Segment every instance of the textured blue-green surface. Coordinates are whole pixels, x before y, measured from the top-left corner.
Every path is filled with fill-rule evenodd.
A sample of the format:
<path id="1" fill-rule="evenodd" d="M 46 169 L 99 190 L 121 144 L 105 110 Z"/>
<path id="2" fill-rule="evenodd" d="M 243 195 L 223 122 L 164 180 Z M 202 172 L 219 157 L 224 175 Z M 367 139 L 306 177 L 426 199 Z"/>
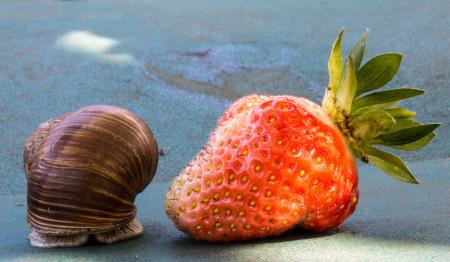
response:
<path id="1" fill-rule="evenodd" d="M 137 239 L 108 246 L 93 243 L 79 248 L 53 249 L 42 249 L 30 247 L 26 238 L 29 231 L 25 222 L 26 200 L 24 195 L 6 196 L 1 197 L 0 216 L 2 220 L 2 234 L 0 234 L 0 260 L 39 261 L 132 261 L 136 260 L 151 261 L 312 261 L 450 261 L 450 213 L 449 198 L 450 177 L 447 172 L 450 168 L 450 160 L 429 160 L 411 164 L 411 168 L 417 173 L 422 185 L 406 184 L 381 175 L 375 168 L 367 167 L 361 168 L 361 192 L 358 210 L 338 230 L 323 234 L 314 234 L 295 231 L 279 237 L 243 243 L 225 244 L 209 244 L 195 240 L 176 230 L 172 223 L 166 218 L 162 200 L 168 187 L 167 183 L 154 183 L 137 198 L 138 218 L 144 226 L 145 230 L 144 236 Z"/>
<path id="2" fill-rule="evenodd" d="M 87 1 L 29 1 L 0 1 L 0 159 L 1 231 L 0 258 L 20 256 L 24 259 L 37 258 L 44 260 L 49 256 L 54 260 L 68 258 L 76 259 L 113 258 L 122 252 L 129 259 L 159 254 L 157 258 L 180 258 L 225 259 L 278 258 L 299 260 L 304 257 L 313 258 L 348 259 L 353 254 L 375 260 L 401 255 L 404 260 L 445 259 L 449 249 L 450 197 L 449 169 L 450 143 L 449 113 L 450 23 L 450 2 L 446 0 L 416 1 L 350 1 L 214 1 L 202 0 L 180 1 Z M 348 231 L 317 237 L 291 235 L 280 240 L 226 246 L 206 245 L 186 239 L 169 224 L 162 211 L 162 192 L 166 184 L 154 185 L 140 197 L 141 216 L 148 230 L 144 238 L 110 247 L 92 246 L 83 249 L 44 251 L 28 248 L 25 237 L 24 207 L 15 207 L 16 202 L 24 204 L 25 180 L 22 168 L 22 146 L 26 139 L 39 124 L 61 113 L 96 103 L 113 104 L 125 107 L 142 117 L 151 127 L 165 153 L 161 158 L 155 182 L 168 182 L 195 154 L 206 140 L 223 110 L 237 97 L 254 92 L 299 95 L 320 103 L 323 89 L 328 80 L 326 64 L 331 44 L 341 26 L 347 27 L 343 48 L 347 51 L 366 26 L 370 28 L 367 57 L 389 51 L 404 53 L 403 64 L 391 86 L 411 86 L 425 89 L 427 94 L 406 105 L 421 113 L 418 118 L 425 122 L 442 122 L 437 139 L 421 152 L 402 152 L 402 157 L 422 171 L 413 170 L 423 182 L 421 186 L 402 185 L 374 171 L 362 172 L 362 195 L 367 196 L 356 213 L 343 228 Z"/>
<path id="3" fill-rule="evenodd" d="M 161 161 L 156 181 L 168 181 L 192 158 L 206 140 L 216 121 L 226 106 L 239 96 L 255 92 L 301 95 L 319 103 L 328 78 L 326 65 L 330 47 L 339 29 L 344 25 L 347 29 L 343 46 L 347 50 L 367 26 L 371 29 L 367 51 L 368 58 L 380 52 L 394 51 L 404 53 L 403 65 L 391 86 L 410 86 L 424 88 L 428 93 L 408 105 L 420 112 L 419 119 L 431 122 L 446 122 L 450 117 L 447 98 L 449 94 L 450 42 L 450 1 L 338 1 L 247 1 L 54 1 L 38 3 L 34 1 L 2 1 L 0 5 L 0 140 L 2 146 L 0 153 L 0 179 L 9 183 L 1 183 L 0 193 L 24 193 L 21 149 L 25 140 L 40 123 L 58 114 L 91 104 L 104 103 L 120 105 L 138 114 L 150 125 L 167 154 Z M 119 41 L 107 54 L 75 52 L 60 47 L 57 41 L 69 33 L 84 31 Z M 404 158 L 411 160 L 444 158 L 450 156 L 450 130 L 446 124 L 437 130 L 440 134 L 432 145 L 419 153 L 404 153 Z M 116 61 L 114 55 L 129 58 Z"/>

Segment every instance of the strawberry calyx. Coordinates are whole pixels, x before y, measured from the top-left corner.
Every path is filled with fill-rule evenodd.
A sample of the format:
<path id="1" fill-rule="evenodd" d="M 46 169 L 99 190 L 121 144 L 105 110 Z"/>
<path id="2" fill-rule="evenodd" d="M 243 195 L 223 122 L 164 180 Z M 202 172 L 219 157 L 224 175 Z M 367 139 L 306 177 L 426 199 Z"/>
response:
<path id="1" fill-rule="evenodd" d="M 383 87 L 396 75 L 401 63 L 402 55 L 397 53 L 387 53 L 376 56 L 361 66 L 368 38 L 368 30 L 366 29 L 361 37 L 353 47 L 344 64 L 342 60 L 341 42 L 344 29 L 341 29 L 332 47 L 328 63 L 329 81 L 322 104 L 323 109 L 344 135 L 354 155 L 365 163 L 371 163 L 389 175 L 402 181 L 417 184 L 418 182 L 404 162 L 397 156 L 382 150 L 375 146 L 389 147 L 394 149 L 411 151 L 420 149 L 428 144 L 437 134 L 433 131 L 441 125 L 436 123 L 428 124 L 423 124 L 415 120 L 416 113 L 405 108 L 399 107 L 400 101 L 424 94 L 423 90 L 412 88 L 385 89 L 384 91 L 374 91 Z"/>

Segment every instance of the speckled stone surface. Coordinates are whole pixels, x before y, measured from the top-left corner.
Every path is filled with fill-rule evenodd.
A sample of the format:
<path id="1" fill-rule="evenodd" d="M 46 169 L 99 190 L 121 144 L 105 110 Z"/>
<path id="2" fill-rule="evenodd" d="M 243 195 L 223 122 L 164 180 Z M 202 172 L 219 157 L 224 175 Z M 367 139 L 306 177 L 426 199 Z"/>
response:
<path id="1" fill-rule="evenodd" d="M 449 78 L 450 58 L 450 2 L 446 0 L 308 1 L 212 1 L 202 0 L 180 1 L 156 0 L 42 1 L 0 1 L 0 160 L 0 208 L 1 212 L 0 259 L 37 260 L 108 260 L 121 258 L 132 260 L 156 256 L 161 261 L 188 258 L 194 260 L 275 260 L 296 261 L 306 258 L 314 260 L 393 260 L 449 260 L 450 186 L 449 178 L 450 134 Z M 403 185 L 371 169 L 363 170 L 361 186 L 363 198 L 356 214 L 342 227 L 342 231 L 320 236 L 290 234 L 284 238 L 223 246 L 200 243 L 187 238 L 173 228 L 163 214 L 162 197 L 167 184 L 203 145 L 224 109 L 238 97 L 254 92 L 297 95 L 319 102 L 328 79 L 326 65 L 331 45 L 342 25 L 347 28 L 344 38 L 344 50 L 348 50 L 366 26 L 370 28 L 367 57 L 390 51 L 404 53 L 403 64 L 391 87 L 410 86 L 424 89 L 428 92 L 416 100 L 404 104 L 420 112 L 418 119 L 427 122 L 442 122 L 437 139 L 421 152 L 405 152 L 400 155 L 419 170 L 416 175 L 424 182 L 419 186 Z M 139 199 L 140 216 L 147 231 L 143 238 L 110 247 L 95 245 L 80 249 L 44 251 L 30 248 L 25 238 L 27 231 L 24 219 L 25 205 L 25 178 L 22 167 L 22 147 L 26 139 L 39 124 L 57 115 L 84 106 L 97 103 L 122 106 L 142 117 L 152 128 L 165 155 L 161 157 L 155 182 Z"/>
<path id="2" fill-rule="evenodd" d="M 107 246 L 91 242 L 86 246 L 76 248 L 42 249 L 31 247 L 26 238 L 29 231 L 25 222 L 26 202 L 25 195 L 0 196 L 0 215 L 2 223 L 0 238 L 0 261 L 166 261 L 356 261 L 450 261 L 450 209 L 449 202 L 450 175 L 450 160 L 429 160 L 411 163 L 411 167 L 421 181 L 420 186 L 394 181 L 374 168 L 367 166 L 360 168 L 361 185 L 359 208 L 338 230 L 322 234 L 293 231 L 281 237 L 249 242 L 226 244 L 210 244 L 198 241 L 176 230 L 165 214 L 162 200 L 169 185 L 165 183 L 153 183 L 137 199 L 138 214 L 137 219 L 144 225 L 144 235 L 136 239 Z"/>
<path id="3" fill-rule="evenodd" d="M 331 45 L 342 25 L 347 28 L 343 49 L 348 50 L 366 26 L 371 29 L 367 57 L 390 51 L 404 53 L 403 65 L 391 86 L 410 86 L 424 88 L 428 93 L 408 105 L 421 112 L 420 120 L 432 122 L 447 122 L 450 118 L 448 102 L 449 91 L 450 45 L 450 2 L 445 0 L 437 1 L 328 1 L 208 1 L 204 0 L 182 1 L 55 1 L 41 2 L 25 1 L 1 1 L 0 6 L 0 141 L 0 180 L 9 182 L 0 184 L 0 194 L 23 193 L 25 181 L 22 169 L 22 146 L 25 140 L 40 123 L 63 112 L 98 103 L 119 105 L 136 113 L 150 125 L 166 154 L 161 160 L 156 181 L 169 181 L 195 154 L 206 140 L 223 110 L 237 97 L 254 92 L 299 95 L 320 102 L 327 80 L 327 60 Z M 450 154 L 450 130 L 447 124 L 437 130 L 440 134 L 432 145 L 419 153 L 404 153 L 403 158 L 410 160 L 447 158 Z M 103 44 L 110 50 L 64 48 L 62 40 L 69 35 L 81 31 L 116 42 Z M 89 47 L 91 43 L 80 37 L 80 41 Z"/>

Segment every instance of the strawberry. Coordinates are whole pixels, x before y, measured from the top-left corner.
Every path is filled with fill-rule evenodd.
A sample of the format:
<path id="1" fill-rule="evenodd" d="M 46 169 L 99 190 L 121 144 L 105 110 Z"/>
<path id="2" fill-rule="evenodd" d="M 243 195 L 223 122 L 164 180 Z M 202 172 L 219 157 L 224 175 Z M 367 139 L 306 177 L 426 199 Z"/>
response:
<path id="1" fill-rule="evenodd" d="M 249 95 L 242 98 L 231 105 L 218 121 L 218 126 L 201 152 L 181 172 L 174 180 L 166 195 L 166 213 L 179 229 L 200 239 L 212 242 L 225 242 L 258 238 L 281 234 L 295 226 L 314 231 L 321 231 L 335 228 L 354 212 L 358 201 L 358 174 L 354 157 L 373 164 L 392 176 L 405 182 L 418 183 L 404 163 L 396 156 L 378 149 L 375 144 L 406 150 L 417 150 L 429 143 L 435 135 L 434 131 L 439 124 L 422 124 L 412 120 L 416 113 L 403 108 L 397 108 L 397 101 L 422 94 L 421 90 L 408 88 L 396 89 L 379 92 L 370 92 L 385 85 L 396 74 L 402 55 L 391 53 L 379 55 L 360 67 L 367 40 L 367 31 L 351 51 L 343 67 L 341 55 L 342 30 L 333 46 L 329 61 L 330 81 L 321 107 L 304 98 L 289 96 Z"/>

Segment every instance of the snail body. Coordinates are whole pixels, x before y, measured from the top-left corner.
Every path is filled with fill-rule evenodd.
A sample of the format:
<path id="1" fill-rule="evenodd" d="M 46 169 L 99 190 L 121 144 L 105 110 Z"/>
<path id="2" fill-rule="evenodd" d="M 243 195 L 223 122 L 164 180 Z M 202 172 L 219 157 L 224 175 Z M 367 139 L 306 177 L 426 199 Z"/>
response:
<path id="1" fill-rule="evenodd" d="M 88 241 L 89 235 L 93 235 L 98 242 L 111 243 L 136 237 L 143 233 L 143 227 L 135 218 L 137 210 L 134 201 L 137 194 L 143 191 L 155 175 L 158 161 L 158 151 L 156 142 L 151 131 L 145 123 L 135 115 L 128 111 L 119 107 L 103 105 L 95 105 L 82 108 L 74 112 L 64 114 L 40 125 L 26 143 L 24 150 L 24 167 L 27 179 L 27 220 L 32 230 L 29 236 L 31 245 L 42 247 L 61 247 L 82 245 Z"/>

